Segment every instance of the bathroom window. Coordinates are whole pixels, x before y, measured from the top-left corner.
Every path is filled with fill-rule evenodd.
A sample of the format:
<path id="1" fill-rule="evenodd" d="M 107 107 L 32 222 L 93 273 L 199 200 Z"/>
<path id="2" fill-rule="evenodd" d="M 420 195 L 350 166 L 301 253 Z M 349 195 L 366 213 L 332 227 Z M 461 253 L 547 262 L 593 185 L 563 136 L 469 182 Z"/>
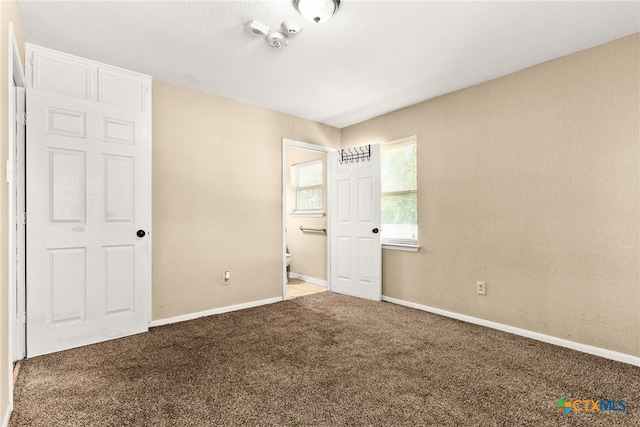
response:
<path id="1" fill-rule="evenodd" d="M 417 205 L 417 143 L 415 137 L 382 144 L 381 151 L 381 211 L 382 222 L 381 239 L 383 247 L 394 249 L 417 250 L 418 246 Z"/>
<path id="2" fill-rule="evenodd" d="M 293 185 L 295 193 L 296 203 L 294 214 L 310 216 L 316 214 L 323 214 L 323 163 L 321 159 L 303 163 L 292 166 L 292 171 Z"/>

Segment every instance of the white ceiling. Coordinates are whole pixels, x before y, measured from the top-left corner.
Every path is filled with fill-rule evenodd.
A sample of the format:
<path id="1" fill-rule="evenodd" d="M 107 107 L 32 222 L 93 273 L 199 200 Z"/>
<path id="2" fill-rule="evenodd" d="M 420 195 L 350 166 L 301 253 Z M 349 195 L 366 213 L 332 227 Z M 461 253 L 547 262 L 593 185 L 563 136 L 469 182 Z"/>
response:
<path id="1" fill-rule="evenodd" d="M 339 128 L 540 63 L 640 31 L 640 3 L 636 1 L 564 2 L 553 1 L 499 2 L 366 1 L 343 0 L 337 14 L 328 23 L 316 25 L 304 21 L 288 1 L 104 1 L 48 1 L 18 0 L 26 41 L 35 44 L 147 74 L 159 79 L 328 124 Z M 276 50 L 242 28 L 252 18 L 277 30 L 283 20 L 295 19 L 304 25 L 303 31 L 291 39 L 288 47 Z"/>

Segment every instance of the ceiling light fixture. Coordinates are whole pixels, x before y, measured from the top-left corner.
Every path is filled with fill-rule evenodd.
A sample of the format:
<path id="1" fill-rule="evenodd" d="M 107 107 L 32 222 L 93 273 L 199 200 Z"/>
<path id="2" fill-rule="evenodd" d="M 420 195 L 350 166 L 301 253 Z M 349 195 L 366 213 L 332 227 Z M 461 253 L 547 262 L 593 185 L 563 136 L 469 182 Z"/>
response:
<path id="1" fill-rule="evenodd" d="M 292 0 L 293 5 L 300 14 L 308 21 L 317 24 L 326 22 L 336 13 L 340 4 L 340 0 Z"/>

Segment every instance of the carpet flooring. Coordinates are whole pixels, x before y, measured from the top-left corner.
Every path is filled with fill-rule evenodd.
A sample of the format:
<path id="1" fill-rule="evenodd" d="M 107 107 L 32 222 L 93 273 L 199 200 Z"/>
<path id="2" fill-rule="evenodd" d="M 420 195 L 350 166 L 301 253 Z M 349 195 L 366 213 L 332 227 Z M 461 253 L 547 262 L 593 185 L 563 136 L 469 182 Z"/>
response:
<path id="1" fill-rule="evenodd" d="M 144 334 L 25 360 L 15 388 L 15 406 L 9 427 L 36 426 L 503 426 L 587 426 L 640 425 L 640 368 L 388 303 L 373 302 L 326 292 L 269 305 L 155 328 Z M 566 401 L 608 399 L 625 400 L 626 411 L 571 411 L 566 415 L 553 408 L 560 397 Z"/>

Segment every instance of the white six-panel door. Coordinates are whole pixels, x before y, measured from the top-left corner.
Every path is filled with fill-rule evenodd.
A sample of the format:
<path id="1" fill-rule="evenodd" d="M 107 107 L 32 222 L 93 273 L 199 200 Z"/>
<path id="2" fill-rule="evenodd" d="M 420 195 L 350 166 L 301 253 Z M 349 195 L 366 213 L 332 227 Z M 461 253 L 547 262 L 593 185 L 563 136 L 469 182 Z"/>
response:
<path id="1" fill-rule="evenodd" d="M 150 298 L 150 254 L 149 235 L 138 237 L 138 229 L 148 233 L 151 223 L 150 188 L 150 122 L 142 112 L 28 88 L 27 95 L 28 137 L 27 152 L 27 353 L 29 357 L 89 344 L 148 330 Z"/>
<path id="2" fill-rule="evenodd" d="M 331 152 L 329 158 L 331 172 L 330 176 L 331 214 L 331 291 L 379 301 L 382 293 L 381 280 L 380 209 L 380 145 L 370 145 L 370 156 L 351 161 L 339 162 L 340 152 Z"/>

